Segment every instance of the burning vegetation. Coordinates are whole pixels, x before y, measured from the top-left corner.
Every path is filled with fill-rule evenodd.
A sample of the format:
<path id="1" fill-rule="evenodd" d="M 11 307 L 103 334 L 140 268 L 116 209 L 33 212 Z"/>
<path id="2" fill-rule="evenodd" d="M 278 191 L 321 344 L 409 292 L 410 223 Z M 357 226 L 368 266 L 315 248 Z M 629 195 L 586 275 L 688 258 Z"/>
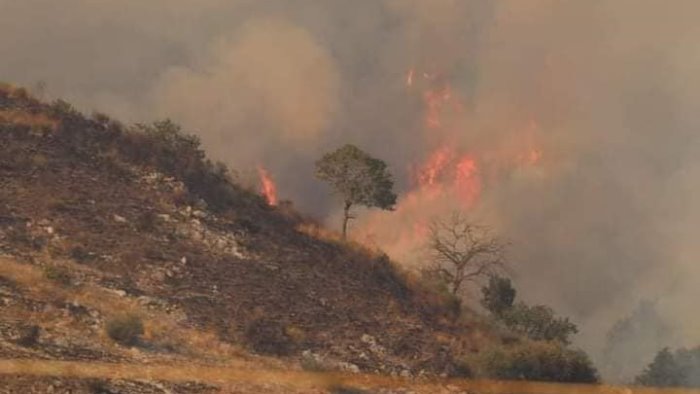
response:
<path id="1" fill-rule="evenodd" d="M 649 386 L 697 386 L 698 337 L 693 301 L 698 296 L 697 195 L 698 96 L 696 47 L 698 5 L 694 2 L 536 2 L 473 0 L 381 0 L 366 2 L 213 1 L 195 2 L 152 0 L 124 8 L 117 2 L 15 2 L 0 6 L 1 75 L 34 89 L 0 84 L 0 355 L 48 371 L 68 359 L 64 372 L 80 367 L 79 383 L 65 381 L 67 390 L 87 387 L 94 392 L 256 392 L 262 389 L 199 385 L 193 373 L 183 385 L 104 381 L 86 384 L 90 363 L 135 364 L 123 373 L 140 380 L 139 365 L 160 364 L 160 377 L 185 373 L 173 363 L 188 363 L 219 376 L 231 360 L 263 359 L 281 369 L 401 376 L 411 381 L 437 377 L 631 383 Z M 18 392 L 56 390 L 51 382 L 30 389 L 10 362 L 0 364 Z"/>
<path id="2" fill-rule="evenodd" d="M 258 166 L 258 172 L 261 186 L 260 191 L 263 196 L 267 202 L 270 206 L 274 206 L 278 204 L 277 193 L 277 187 L 269 173 L 266 169 L 261 166 Z"/>

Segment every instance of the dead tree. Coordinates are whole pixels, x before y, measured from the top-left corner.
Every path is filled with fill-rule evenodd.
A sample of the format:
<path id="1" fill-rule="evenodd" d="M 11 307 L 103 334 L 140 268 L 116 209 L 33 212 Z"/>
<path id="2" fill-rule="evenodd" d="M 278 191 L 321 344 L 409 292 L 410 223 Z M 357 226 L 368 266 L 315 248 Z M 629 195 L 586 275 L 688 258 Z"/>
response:
<path id="1" fill-rule="evenodd" d="M 506 244 L 492 234 L 489 228 L 470 222 L 466 216 L 460 213 L 454 213 L 448 217 L 434 220 L 430 225 L 429 248 L 431 255 L 431 265 L 426 271 L 430 274 L 436 276 L 447 284 L 452 294 L 457 295 L 460 291 L 465 282 L 474 281 L 488 277 L 503 270 L 505 262 L 504 255 Z"/>

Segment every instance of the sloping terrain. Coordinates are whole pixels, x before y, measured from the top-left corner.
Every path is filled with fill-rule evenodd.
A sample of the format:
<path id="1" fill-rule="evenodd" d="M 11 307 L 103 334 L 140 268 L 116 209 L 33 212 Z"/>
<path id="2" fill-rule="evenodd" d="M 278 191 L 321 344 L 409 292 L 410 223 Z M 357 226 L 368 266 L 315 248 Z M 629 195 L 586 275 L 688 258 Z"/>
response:
<path id="1" fill-rule="evenodd" d="M 325 240 L 305 230 L 311 226 L 290 209 L 269 207 L 261 197 L 236 185 L 225 169 L 206 160 L 195 139 L 178 134 L 172 124 L 162 123 L 157 127 L 128 128 L 99 114 L 87 119 L 62 101 L 49 105 L 31 98 L 22 90 L 4 86 L 0 91 L 0 253 L 4 255 L 0 277 L 0 339 L 0 354 L 5 358 L 120 361 L 172 358 L 213 362 L 248 353 L 279 356 L 292 362 L 332 365 L 333 369 L 407 375 L 457 373 L 456 355 L 479 350 L 480 343 L 497 340 L 479 329 L 458 324 L 449 308 L 399 275 L 387 258 L 339 241 Z M 146 337 L 136 350 L 113 344 L 103 333 L 106 319 L 126 312 L 146 316 Z"/>

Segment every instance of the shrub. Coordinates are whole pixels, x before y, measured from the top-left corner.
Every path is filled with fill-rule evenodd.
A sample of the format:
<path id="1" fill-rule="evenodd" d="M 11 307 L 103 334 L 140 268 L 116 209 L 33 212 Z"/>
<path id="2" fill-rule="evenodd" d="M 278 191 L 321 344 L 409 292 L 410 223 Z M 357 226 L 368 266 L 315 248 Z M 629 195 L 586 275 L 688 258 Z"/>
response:
<path id="1" fill-rule="evenodd" d="M 152 211 L 147 211 L 142 214 L 138 216 L 136 223 L 136 229 L 140 232 L 154 232 L 157 228 L 158 222 L 158 218 L 157 214 Z"/>
<path id="2" fill-rule="evenodd" d="M 107 322 L 106 329 L 108 336 L 116 342 L 123 345 L 132 346 L 138 344 L 141 336 L 144 332 L 143 322 L 139 316 L 132 314 L 125 314 L 127 315 L 118 316 L 111 319 Z"/>
<path id="3" fill-rule="evenodd" d="M 553 340 L 566 344 L 570 343 L 569 337 L 578 332 L 578 327 L 566 318 L 556 317 L 553 310 L 549 307 L 542 305 L 529 306 L 523 303 L 519 303 L 503 312 L 500 318 L 507 327 L 536 341 L 542 340 L 547 341 Z"/>
<path id="4" fill-rule="evenodd" d="M 71 276 L 69 272 L 66 268 L 58 266 L 45 266 L 43 270 L 44 276 L 48 279 L 56 282 L 64 286 L 68 286 L 71 284 L 72 280 Z"/>
<path id="5" fill-rule="evenodd" d="M 111 394 L 113 393 L 110 389 L 108 382 L 104 380 L 94 379 L 96 380 L 88 380 L 87 383 L 88 392 L 92 394 Z"/>
<path id="6" fill-rule="evenodd" d="M 329 390 L 331 394 L 369 394 L 369 392 L 361 389 L 350 387 L 343 385 L 333 385 Z"/>
<path id="7" fill-rule="evenodd" d="M 517 292 L 513 287 L 510 279 L 496 275 L 492 275 L 487 286 L 482 287 L 481 305 L 488 310 L 494 318 L 516 333 L 524 335 L 535 341 L 547 341 L 554 340 L 566 344 L 570 344 L 570 336 L 578 332 L 577 326 L 565 317 L 557 317 L 553 309 L 545 305 L 537 305 L 531 306 L 522 302 L 514 303 Z"/>
<path id="8" fill-rule="evenodd" d="M 479 376 L 497 379 L 526 380 L 562 382 L 597 383 L 599 379 L 597 372 L 587 355 L 583 351 L 569 349 L 560 343 L 554 342 L 534 342 L 530 341 L 519 344 L 505 347 L 501 346 L 483 352 L 471 359 L 464 360 Z"/>
<path id="9" fill-rule="evenodd" d="M 13 226 L 6 231 L 6 240 L 13 246 L 33 249 L 36 250 L 40 250 L 44 246 L 45 242 L 42 238 L 35 238 L 28 230 L 25 226 Z"/>
<path id="10" fill-rule="evenodd" d="M 513 287 L 510 279 L 496 275 L 492 275 L 489 279 L 488 285 L 482 288 L 482 306 L 495 316 L 501 316 L 504 312 L 512 307 L 516 296 L 516 291 Z"/>
<path id="11" fill-rule="evenodd" d="M 251 349 L 257 353 L 269 355 L 284 356 L 292 353 L 294 345 L 294 341 L 289 335 L 283 324 L 277 321 L 270 319 L 255 319 L 248 327 L 245 333 L 245 337 Z"/>
<path id="12" fill-rule="evenodd" d="M 71 248 L 69 252 L 70 257 L 79 263 L 85 263 L 93 260 L 96 256 L 88 251 L 83 247 L 79 245 Z"/>
<path id="13" fill-rule="evenodd" d="M 40 328 L 35 325 L 28 325 L 20 327 L 17 340 L 17 344 L 21 346 L 28 347 L 32 346 L 36 344 L 39 338 L 40 332 Z"/>

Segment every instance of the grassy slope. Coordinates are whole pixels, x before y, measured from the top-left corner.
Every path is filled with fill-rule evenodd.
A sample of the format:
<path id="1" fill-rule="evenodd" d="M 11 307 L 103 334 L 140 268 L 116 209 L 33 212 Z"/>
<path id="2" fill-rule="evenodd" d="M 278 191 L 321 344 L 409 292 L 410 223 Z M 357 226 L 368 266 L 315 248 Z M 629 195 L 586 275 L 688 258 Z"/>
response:
<path id="1" fill-rule="evenodd" d="M 63 104 L 49 106 L 26 96 L 21 90 L 0 87 L 0 249 L 42 271 L 63 273 L 68 298 L 89 288 L 110 292 L 122 299 L 169 316 L 176 324 L 152 342 L 163 343 L 177 330 L 194 329 L 254 352 L 295 357 L 306 349 L 359 366 L 362 370 L 395 373 L 403 371 L 441 373 L 454 371 L 454 357 L 479 349 L 486 342 L 496 341 L 490 334 L 454 321 L 449 311 L 406 282 L 385 258 L 345 243 L 320 239 L 299 228 L 308 227 L 296 214 L 269 208 L 260 197 L 218 177 L 196 152 L 192 157 L 178 157 L 159 147 L 158 141 L 99 116 L 87 119 Z M 95 335 L 102 329 L 96 326 L 85 329 Z M 105 316 L 118 311 L 103 310 Z M 197 163 L 180 165 L 189 160 Z"/>

